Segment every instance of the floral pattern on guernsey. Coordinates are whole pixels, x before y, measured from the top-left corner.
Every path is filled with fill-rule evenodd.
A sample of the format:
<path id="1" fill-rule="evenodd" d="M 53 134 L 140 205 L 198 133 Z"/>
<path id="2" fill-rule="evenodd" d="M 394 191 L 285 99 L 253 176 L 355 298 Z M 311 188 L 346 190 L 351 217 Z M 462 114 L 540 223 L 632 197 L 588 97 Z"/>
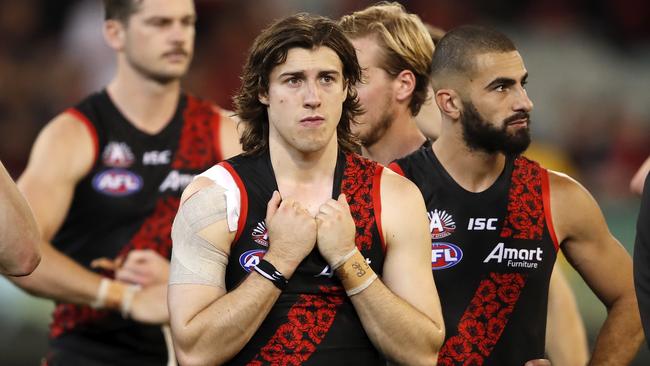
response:
<path id="1" fill-rule="evenodd" d="M 375 225 L 375 219 L 372 195 L 374 174 L 378 163 L 363 158 L 355 154 L 348 154 L 346 156 L 346 165 L 343 175 L 341 190 L 346 196 L 348 203 L 355 202 L 349 206 L 351 213 L 356 225 L 356 244 L 359 250 L 370 249 L 372 245 L 372 229 Z"/>
<path id="2" fill-rule="evenodd" d="M 439 354 L 438 366 L 458 365 L 469 366 L 481 366 L 492 352 L 507 324 L 526 282 L 525 275 L 520 273 L 490 273 L 488 277 L 481 281 L 470 303 L 461 317 L 457 329 L 457 334 L 446 340 Z M 505 238 L 536 240 L 542 240 L 545 224 L 542 190 L 542 169 L 538 164 L 523 157 L 517 157 L 508 194 L 507 216 L 500 237 Z"/>
<path id="3" fill-rule="evenodd" d="M 542 176 L 541 167 L 536 163 L 523 157 L 518 157 L 515 161 L 515 168 L 512 174 L 511 184 L 507 209 L 508 213 L 504 222 L 503 228 L 501 232 L 501 237 L 506 238 L 512 237 L 518 239 L 541 240 L 545 225 L 545 219 L 543 206 L 542 185 Z"/>
<path id="4" fill-rule="evenodd" d="M 320 287 L 322 294 L 318 295 L 300 295 L 298 299 L 288 312 L 286 323 L 280 325 L 269 341 L 247 365 L 252 366 L 272 365 L 285 366 L 301 365 L 314 353 L 318 344 L 320 344 L 332 325 L 339 306 L 344 302 L 344 296 L 342 288 L 336 287 Z"/>
<path id="5" fill-rule="evenodd" d="M 458 333 L 447 340 L 440 351 L 438 362 L 439 366 L 465 365 L 480 366 L 491 353 L 507 324 L 509 318 L 525 284 L 524 275 L 517 273 L 505 274 L 491 273 L 489 278 L 482 280 L 473 298 L 464 313 L 458 325 Z"/>
<path id="6" fill-rule="evenodd" d="M 218 146 L 215 146 L 216 134 L 218 134 L 218 124 L 220 120 L 220 114 L 214 105 L 210 103 L 188 95 L 187 102 L 187 106 L 183 116 L 185 122 L 181 133 L 181 137 L 179 147 L 172 165 L 172 169 L 205 169 L 223 158 L 218 152 Z"/>

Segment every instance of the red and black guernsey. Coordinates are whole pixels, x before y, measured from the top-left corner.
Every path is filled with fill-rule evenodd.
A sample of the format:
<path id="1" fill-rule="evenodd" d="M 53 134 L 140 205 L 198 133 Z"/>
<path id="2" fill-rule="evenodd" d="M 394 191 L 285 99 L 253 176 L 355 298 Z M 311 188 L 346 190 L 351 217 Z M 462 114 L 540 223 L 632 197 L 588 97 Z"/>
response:
<path id="1" fill-rule="evenodd" d="M 106 90 L 92 95 L 67 112 L 87 126 L 95 142 L 95 161 L 90 171 L 76 186 L 72 203 L 64 223 L 51 242 L 55 247 L 81 265 L 87 268 L 92 260 L 101 257 L 114 258 L 125 255 L 133 249 L 152 249 L 169 259 L 171 248 L 171 225 L 179 204 L 181 192 L 193 177 L 222 160 L 218 140 L 220 113 L 214 105 L 182 93 L 172 120 L 159 133 L 152 135 L 139 130 L 123 116 L 111 100 Z M 93 309 L 87 306 L 58 303 L 54 311 L 50 334 L 53 351 L 57 349 L 82 355 L 111 364 L 129 365 L 164 364 L 168 357 L 160 326 L 147 326 L 124 318 L 116 312 Z M 102 273 L 110 278 L 114 273 Z"/>
<path id="2" fill-rule="evenodd" d="M 441 301 L 446 330 L 446 339 L 439 355 L 438 365 L 477 365 L 520 366 L 529 360 L 544 357 L 548 287 L 558 247 L 551 221 L 547 171 L 536 163 L 520 156 L 507 158 L 504 170 L 492 186 L 480 193 L 468 192 L 455 182 L 438 160 L 430 147 L 424 147 L 389 166 L 413 181 L 422 192 L 428 211 L 432 241 L 432 269 Z"/>
<path id="3" fill-rule="evenodd" d="M 346 295 L 340 282 L 315 248 L 299 266 L 266 318 L 252 338 L 245 346 L 228 364 L 239 365 L 385 365 L 385 361 L 370 341 L 350 300 Z M 226 276 L 227 290 L 232 291 L 250 272 L 252 267 L 258 263 L 270 245 L 264 222 L 267 204 L 274 190 L 278 189 L 269 154 L 266 152 L 256 156 L 238 156 L 221 163 L 233 176 L 241 191 L 241 212 L 236 239 L 232 246 Z M 379 185 L 383 167 L 358 155 L 340 152 L 336 164 L 332 197 L 336 198 L 341 193 L 345 193 L 356 225 L 356 245 L 378 275 L 382 273 L 384 257 L 383 241 L 380 232 L 380 210 Z"/>

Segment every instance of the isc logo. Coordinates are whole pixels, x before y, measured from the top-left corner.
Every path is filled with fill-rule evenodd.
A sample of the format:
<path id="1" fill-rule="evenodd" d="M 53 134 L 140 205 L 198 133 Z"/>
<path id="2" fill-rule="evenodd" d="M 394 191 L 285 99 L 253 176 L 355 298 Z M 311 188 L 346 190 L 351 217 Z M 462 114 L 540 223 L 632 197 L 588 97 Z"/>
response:
<path id="1" fill-rule="evenodd" d="M 463 254 L 462 250 L 457 246 L 450 243 L 438 242 L 436 243 L 432 243 L 432 270 L 439 270 L 448 268 L 456 265 L 462 260 Z"/>
<path id="2" fill-rule="evenodd" d="M 248 272 L 250 272 L 254 266 L 258 265 L 266 252 L 266 250 L 256 249 L 254 250 L 250 250 L 243 253 L 241 255 L 239 258 L 239 262 L 241 267 Z"/>
<path id="3" fill-rule="evenodd" d="M 470 218 L 467 230 L 472 231 L 490 230 L 492 231 L 497 230 L 496 225 L 498 219 L 494 218 Z"/>
<path id="4" fill-rule="evenodd" d="M 171 150 L 165 150 L 163 151 L 148 151 L 143 154 L 143 165 L 162 165 L 169 164 L 171 160 Z"/>

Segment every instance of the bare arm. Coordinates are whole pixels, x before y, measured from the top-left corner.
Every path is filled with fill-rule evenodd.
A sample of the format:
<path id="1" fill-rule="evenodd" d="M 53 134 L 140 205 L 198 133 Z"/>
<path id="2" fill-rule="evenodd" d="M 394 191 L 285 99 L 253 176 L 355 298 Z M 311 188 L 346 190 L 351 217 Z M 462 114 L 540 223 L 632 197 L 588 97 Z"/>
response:
<path id="1" fill-rule="evenodd" d="M 590 365 L 628 365 L 634 357 L 643 338 L 632 276 L 632 264 L 630 256 L 609 231 L 604 218 L 596 202 L 586 190 L 575 181 L 562 174 L 550 172 L 551 201 L 553 221 L 555 225 L 557 236 L 566 257 L 607 308 L 608 315 L 597 338 Z"/>
<path id="2" fill-rule="evenodd" d="M 546 347 L 549 358 L 555 365 L 578 366 L 582 366 L 586 365 L 589 358 L 588 344 L 584 325 L 580 314 L 572 291 L 558 263 L 556 263 L 550 280 L 548 312 L 546 335 Z"/>
<path id="3" fill-rule="evenodd" d="M 235 356 L 245 345 L 257 330 L 282 292 L 276 286 L 253 270 L 244 281 L 231 292 L 227 292 L 224 288 L 193 284 L 175 284 L 170 286 L 168 299 L 171 316 L 171 328 L 178 359 L 182 365 L 197 365 L 220 364 Z M 280 201 L 279 193 L 270 201 L 266 220 L 269 233 L 269 251 L 263 256 L 288 278 L 292 275 L 299 262 L 312 250 L 315 240 L 316 224 L 305 210 L 292 204 L 291 200 Z M 229 232 L 225 218 L 213 223 L 200 231 L 199 236 L 228 256 L 235 233 Z M 213 183 L 205 178 L 200 178 L 188 186 L 184 193 L 184 199 Z M 297 249 L 299 253 L 288 253 Z M 175 247 L 183 244 L 174 242 Z"/>
<path id="4" fill-rule="evenodd" d="M 381 279 L 377 279 L 359 293 L 350 295 L 351 300 L 367 334 L 375 346 L 392 362 L 411 365 L 434 365 L 444 338 L 444 328 L 440 305 L 432 275 L 430 262 L 431 250 L 426 212 L 422 196 L 413 184 L 389 170 L 384 170 L 381 189 L 382 207 L 382 222 L 387 249 Z M 351 235 L 346 233 L 346 218 L 334 228 L 334 217 L 341 216 L 334 212 L 347 207 L 344 200 L 339 199 L 338 204 L 331 201 L 329 213 L 321 209 L 327 217 L 317 217 L 319 224 L 318 246 L 321 253 L 331 266 L 340 261 L 342 250 L 333 248 L 342 243 L 354 247 L 354 222 L 351 223 Z M 343 280 L 346 291 L 352 290 Z M 340 278 L 342 274 L 337 268 L 336 273 Z M 329 233 L 327 238 L 321 233 Z M 341 233 L 337 237 L 331 233 Z"/>
<path id="5" fill-rule="evenodd" d="M 0 274 L 15 276 L 25 276 L 32 272 L 40 261 L 40 252 L 39 248 L 40 236 L 35 220 L 27 203 L 16 187 L 13 181 L 5 169 L 4 165 L 0 161 Z"/>
<path id="6" fill-rule="evenodd" d="M 41 245 L 42 255 L 41 263 L 31 275 L 19 278 L 10 278 L 14 283 L 31 294 L 51 299 L 82 304 L 92 304 L 96 299 L 102 277 L 88 270 L 54 248 L 49 241 L 60 227 L 70 206 L 75 186 L 80 179 L 89 171 L 93 162 L 94 148 L 90 133 L 84 125 L 69 114 L 62 114 L 49 123 L 42 131 L 34 144 L 27 168 L 18 181 L 18 185 L 33 209 L 34 214 L 42 235 Z M 140 312 L 143 303 L 155 296 L 164 304 L 164 285 L 159 288 L 143 291 L 137 295 L 133 303 L 133 308 L 138 314 L 142 314 L 146 320 L 155 321 L 166 317 L 166 309 L 165 314 Z"/>

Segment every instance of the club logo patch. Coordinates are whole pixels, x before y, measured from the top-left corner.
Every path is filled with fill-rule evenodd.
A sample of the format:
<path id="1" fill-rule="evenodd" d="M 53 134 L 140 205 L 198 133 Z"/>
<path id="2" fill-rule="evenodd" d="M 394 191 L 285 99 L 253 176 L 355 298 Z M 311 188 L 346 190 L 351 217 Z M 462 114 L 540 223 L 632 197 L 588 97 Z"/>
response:
<path id="1" fill-rule="evenodd" d="M 463 254 L 462 250 L 457 245 L 449 243 L 443 242 L 436 243 L 432 243 L 432 270 L 440 270 L 452 267 L 458 264 L 462 260 Z"/>
<path id="2" fill-rule="evenodd" d="M 254 266 L 258 265 L 265 254 L 267 250 L 259 249 L 251 250 L 245 252 L 240 255 L 239 260 L 240 265 L 246 272 L 250 272 Z"/>
<path id="3" fill-rule="evenodd" d="M 95 175 L 92 181 L 92 184 L 95 190 L 101 193 L 111 196 L 127 196 L 139 192 L 143 186 L 143 181 L 140 176 L 130 171 L 123 169 L 109 169 Z"/>
<path id="4" fill-rule="evenodd" d="M 268 239 L 268 231 L 267 229 L 264 221 L 260 221 L 257 225 L 252 231 L 252 237 L 254 241 L 255 242 L 263 246 L 268 247 L 269 244 Z"/>
<path id="5" fill-rule="evenodd" d="M 107 166 L 119 168 L 124 168 L 128 167 L 132 165 L 135 159 L 133 154 L 130 148 L 126 143 L 122 142 L 109 142 L 106 146 L 102 154 L 102 159 L 103 163 Z"/>
<path id="6" fill-rule="evenodd" d="M 452 215 L 443 210 L 440 211 L 434 208 L 434 211 L 430 211 L 428 215 L 430 222 L 429 228 L 431 233 L 431 238 L 435 240 L 443 238 L 453 234 L 456 228 L 456 225 L 452 216 Z"/>

